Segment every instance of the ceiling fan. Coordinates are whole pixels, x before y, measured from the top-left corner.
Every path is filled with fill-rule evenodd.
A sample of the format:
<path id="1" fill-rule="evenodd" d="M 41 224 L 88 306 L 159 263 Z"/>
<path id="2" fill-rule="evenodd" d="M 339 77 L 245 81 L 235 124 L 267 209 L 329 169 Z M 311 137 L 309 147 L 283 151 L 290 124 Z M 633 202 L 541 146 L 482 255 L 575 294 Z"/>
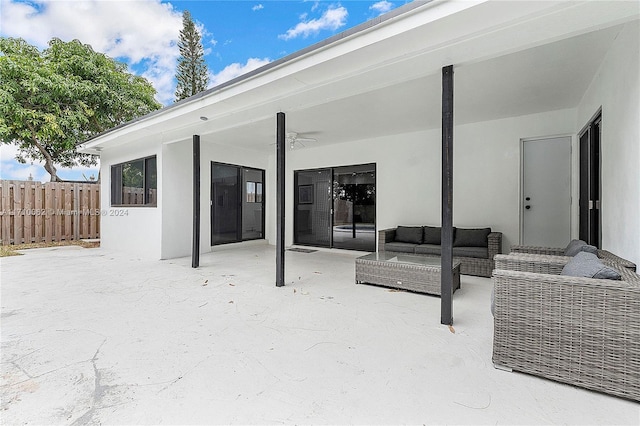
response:
<path id="1" fill-rule="evenodd" d="M 305 143 L 310 142 L 317 142 L 317 139 L 313 138 L 305 137 L 303 137 L 299 134 L 295 132 L 288 132 L 286 136 L 286 142 L 290 145 L 290 149 L 294 149 L 296 145 L 297 144 L 298 144 L 303 147 L 305 147 Z"/>

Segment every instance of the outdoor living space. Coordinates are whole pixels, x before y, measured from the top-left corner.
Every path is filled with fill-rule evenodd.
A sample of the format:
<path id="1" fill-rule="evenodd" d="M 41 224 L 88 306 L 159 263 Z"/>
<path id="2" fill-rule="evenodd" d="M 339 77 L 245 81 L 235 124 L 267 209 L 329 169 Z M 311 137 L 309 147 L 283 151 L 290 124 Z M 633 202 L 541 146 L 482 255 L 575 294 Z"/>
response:
<path id="1" fill-rule="evenodd" d="M 24 255 L 2 259 L 2 424 L 273 424 L 282 423 L 365 424 L 416 423 L 459 424 L 638 424 L 640 408 L 635 402 L 523 374 L 495 369 L 492 363 L 493 320 L 490 311 L 491 279 L 462 275 L 460 289 L 454 293 L 454 328 L 440 324 L 440 297 L 354 284 L 354 261 L 363 252 L 318 250 L 310 253 L 286 251 L 287 274 L 284 288 L 273 287 L 275 248 L 261 241 L 202 254 L 199 269 L 191 268 L 191 259 L 149 260 L 102 248 L 59 247 L 24 251 Z"/>

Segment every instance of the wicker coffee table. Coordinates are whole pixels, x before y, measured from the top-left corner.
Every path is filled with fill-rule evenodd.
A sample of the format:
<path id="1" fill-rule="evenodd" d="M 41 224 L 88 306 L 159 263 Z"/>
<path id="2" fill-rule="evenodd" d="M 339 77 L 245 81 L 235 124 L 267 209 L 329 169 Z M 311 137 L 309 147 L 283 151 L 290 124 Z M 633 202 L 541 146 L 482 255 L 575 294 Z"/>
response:
<path id="1" fill-rule="evenodd" d="M 355 278 L 356 284 L 365 283 L 435 295 L 441 295 L 441 261 L 439 257 L 430 257 L 387 252 L 377 252 L 360 257 L 355 260 Z M 460 261 L 453 261 L 453 292 L 460 287 Z"/>

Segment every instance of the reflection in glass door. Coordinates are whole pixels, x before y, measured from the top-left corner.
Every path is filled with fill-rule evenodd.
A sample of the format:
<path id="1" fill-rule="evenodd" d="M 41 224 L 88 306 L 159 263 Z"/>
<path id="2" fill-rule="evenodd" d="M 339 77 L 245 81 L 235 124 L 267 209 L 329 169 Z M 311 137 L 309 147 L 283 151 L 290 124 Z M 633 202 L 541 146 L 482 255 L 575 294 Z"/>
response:
<path id="1" fill-rule="evenodd" d="M 215 245 L 248 240 L 264 238 L 264 200 L 263 196 L 264 190 L 264 171 L 262 170 L 212 162 L 211 173 L 211 245 Z"/>
<path id="2" fill-rule="evenodd" d="M 334 169 L 333 188 L 334 215 L 333 220 L 333 247 L 337 248 L 367 251 L 375 252 L 375 242 L 376 222 L 375 218 L 376 210 L 376 173 L 374 164 L 340 167 Z"/>
<path id="3" fill-rule="evenodd" d="M 294 173 L 295 187 L 294 243 L 296 244 L 368 251 L 375 252 L 376 219 L 375 215 L 376 207 L 375 199 L 376 175 L 375 164 L 298 171 Z"/>
<path id="4" fill-rule="evenodd" d="M 294 195 L 295 199 L 294 233 L 296 244 L 330 247 L 331 243 L 330 239 L 331 211 L 332 200 L 331 189 L 331 169 L 319 169 L 308 171 L 296 171 L 294 177 L 296 190 Z"/>

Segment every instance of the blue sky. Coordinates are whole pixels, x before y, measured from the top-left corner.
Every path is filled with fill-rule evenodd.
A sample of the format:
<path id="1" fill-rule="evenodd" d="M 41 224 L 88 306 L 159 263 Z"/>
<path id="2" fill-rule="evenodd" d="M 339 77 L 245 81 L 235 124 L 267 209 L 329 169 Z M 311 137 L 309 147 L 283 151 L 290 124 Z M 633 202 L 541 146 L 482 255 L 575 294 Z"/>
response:
<path id="1" fill-rule="evenodd" d="M 166 106 L 173 102 L 175 89 L 175 66 L 179 55 L 177 42 L 182 23 L 182 12 L 188 9 L 201 32 L 212 87 L 378 16 L 407 2 L 406 0 L 286 1 L 269 0 L 253 1 L 237 0 L 229 1 L 89 0 L 34 0 L 30 1 L 0 0 L 0 35 L 6 37 L 21 37 L 42 49 L 53 36 L 65 40 L 77 39 L 92 46 L 95 50 L 126 63 L 131 71 L 148 79 L 158 91 L 157 99 Z M 40 164 L 22 165 L 14 161 L 16 149 L 3 143 L 0 147 L 0 179 L 26 179 L 30 174 L 35 180 L 48 181 L 49 177 Z M 97 167 L 91 168 L 58 169 L 62 179 L 81 180 L 92 175 L 97 176 Z"/>

